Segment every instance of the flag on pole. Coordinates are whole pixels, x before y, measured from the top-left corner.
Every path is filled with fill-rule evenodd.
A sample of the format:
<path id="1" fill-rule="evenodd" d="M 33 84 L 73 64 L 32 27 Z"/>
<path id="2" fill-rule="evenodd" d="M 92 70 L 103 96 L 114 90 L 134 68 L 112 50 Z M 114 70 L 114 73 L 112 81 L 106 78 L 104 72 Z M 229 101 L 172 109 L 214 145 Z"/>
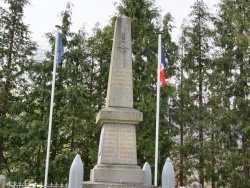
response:
<path id="1" fill-rule="evenodd" d="M 158 39 L 158 54 L 157 71 L 157 92 L 156 109 L 156 132 L 155 149 L 155 170 L 154 181 L 154 185 L 157 186 L 158 167 L 158 152 L 159 128 L 159 116 L 160 96 L 160 92 L 161 80 L 165 81 L 164 76 L 165 78 L 164 68 L 164 64 L 163 64 L 165 61 L 166 60 L 162 61 L 162 55 L 163 49 L 161 43 L 161 35 L 159 32 Z"/>
<path id="2" fill-rule="evenodd" d="M 155 149 L 155 172 L 154 181 L 154 185 L 157 186 L 158 168 L 158 163 L 159 145 L 159 123 L 160 105 L 160 87 L 164 87 L 166 85 L 165 66 L 167 65 L 168 61 L 165 57 L 164 50 L 162 46 L 161 39 L 161 33 L 159 33 L 158 38 L 158 54 L 157 73 L 157 91 L 156 110 L 156 130 Z"/>
<path id="3" fill-rule="evenodd" d="M 62 41 L 62 36 L 60 32 L 58 32 L 58 40 L 57 55 L 57 65 L 58 67 L 61 63 L 63 54 L 64 54 L 64 49 Z"/>
<path id="4" fill-rule="evenodd" d="M 167 65 L 168 61 L 166 57 L 165 56 L 164 50 L 162 46 L 161 48 L 161 57 L 160 72 L 160 77 L 161 87 L 164 87 L 166 84 L 165 67 Z"/>

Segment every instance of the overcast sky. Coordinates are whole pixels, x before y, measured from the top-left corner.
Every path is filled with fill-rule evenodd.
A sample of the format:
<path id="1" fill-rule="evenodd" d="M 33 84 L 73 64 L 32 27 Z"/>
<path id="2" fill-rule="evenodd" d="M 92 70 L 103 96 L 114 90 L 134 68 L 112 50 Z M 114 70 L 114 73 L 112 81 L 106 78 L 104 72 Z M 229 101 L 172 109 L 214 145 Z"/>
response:
<path id="1" fill-rule="evenodd" d="M 84 24 L 88 33 L 91 34 L 91 30 L 98 21 L 101 25 L 101 27 L 107 25 L 110 19 L 116 12 L 114 4 L 116 2 L 120 2 L 120 0 L 30 0 L 30 6 L 26 6 L 25 11 L 25 23 L 30 26 L 30 30 L 32 34 L 33 39 L 38 42 L 41 47 L 43 48 L 47 46 L 46 38 L 44 36 L 45 33 L 55 30 L 55 25 L 61 24 L 60 16 L 60 12 L 64 11 L 66 7 L 67 2 L 70 2 L 74 5 L 72 11 L 72 21 L 73 25 L 71 27 L 72 31 L 78 31 Z M 162 11 L 162 16 L 169 12 L 171 13 L 175 20 L 174 24 L 176 27 L 172 34 L 175 41 L 180 34 L 180 27 L 184 18 L 190 13 L 190 8 L 197 0 L 156 0 L 156 5 L 159 6 Z M 219 3 L 220 0 L 204 0 L 208 7 L 212 11 L 215 4 Z M 0 5 L 2 4 L 3 0 L 0 0 Z"/>

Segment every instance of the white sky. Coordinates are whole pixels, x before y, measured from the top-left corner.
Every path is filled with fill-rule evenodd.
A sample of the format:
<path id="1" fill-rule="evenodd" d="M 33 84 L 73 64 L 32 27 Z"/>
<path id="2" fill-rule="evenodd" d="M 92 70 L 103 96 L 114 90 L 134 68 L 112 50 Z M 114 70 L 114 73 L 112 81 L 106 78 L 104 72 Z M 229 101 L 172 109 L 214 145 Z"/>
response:
<path id="1" fill-rule="evenodd" d="M 25 11 L 25 17 L 24 22 L 30 26 L 30 30 L 32 34 L 33 39 L 43 48 L 47 46 L 47 42 L 44 34 L 51 31 L 55 30 L 55 26 L 61 23 L 60 17 L 60 13 L 65 10 L 67 2 L 70 2 L 74 5 L 72 9 L 72 23 L 71 30 L 76 31 L 80 29 L 84 24 L 86 29 L 89 34 L 93 33 L 91 31 L 95 24 L 100 21 L 101 27 L 107 25 L 110 19 L 116 12 L 114 4 L 116 2 L 120 2 L 120 0 L 30 0 L 30 6 L 26 6 Z M 190 13 L 190 8 L 197 0 L 156 0 L 155 2 L 162 10 L 162 16 L 169 12 L 171 13 L 175 20 L 174 24 L 176 27 L 173 31 L 172 35 L 175 42 L 180 33 L 180 27 L 184 18 Z M 203 0 L 208 6 L 208 8 L 212 10 L 215 4 L 219 3 L 220 0 Z M 2 4 L 3 0 L 0 0 L 0 7 Z"/>

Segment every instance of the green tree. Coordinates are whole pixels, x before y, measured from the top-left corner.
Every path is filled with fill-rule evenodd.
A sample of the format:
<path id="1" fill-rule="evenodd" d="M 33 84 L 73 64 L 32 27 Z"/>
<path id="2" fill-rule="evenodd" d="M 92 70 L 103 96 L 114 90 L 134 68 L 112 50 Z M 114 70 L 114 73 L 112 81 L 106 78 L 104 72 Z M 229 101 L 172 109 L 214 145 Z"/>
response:
<path id="1" fill-rule="evenodd" d="M 219 9 L 214 22 L 216 35 L 215 40 L 215 44 L 218 49 L 217 52 L 217 59 L 214 65 L 216 71 L 212 76 L 217 78 L 217 83 L 215 80 L 213 90 L 214 92 L 213 99 L 221 105 L 216 109 L 221 110 L 215 116 L 214 118 L 217 122 L 217 128 L 220 132 L 220 143 L 222 154 L 216 158 L 221 165 L 218 170 L 218 176 L 222 176 L 218 181 L 217 186 L 238 187 L 247 187 L 250 185 L 249 178 L 249 157 L 250 153 L 249 138 L 250 133 L 249 130 L 249 80 L 247 80 L 249 77 L 249 36 L 250 26 L 249 22 L 250 16 L 250 6 L 249 1 L 242 0 L 232 1 L 222 1 L 219 5 Z"/>
<path id="2" fill-rule="evenodd" d="M 87 42 L 88 44 L 86 33 L 83 28 L 76 33 L 70 32 L 72 9 L 71 11 L 72 4 L 68 3 L 65 11 L 62 12 L 62 30 L 63 42 L 65 51 L 62 64 L 58 67 L 57 72 L 55 95 L 55 103 L 53 117 L 51 153 L 50 158 L 51 161 L 49 173 L 50 181 L 55 182 L 67 182 L 69 169 L 76 153 L 80 153 L 81 156 L 84 163 L 87 168 L 91 162 L 91 158 L 89 154 L 93 147 L 97 145 L 96 136 L 98 133 L 93 125 L 95 122 L 95 106 L 93 103 L 93 97 L 94 73 L 95 67 L 92 66 L 88 48 L 87 47 Z M 50 54 L 53 54 L 54 43 L 54 37 L 50 32 L 48 35 L 50 42 L 51 40 L 52 48 Z M 49 59 L 50 69 L 52 64 L 53 55 Z"/>
<path id="3" fill-rule="evenodd" d="M 72 4 L 68 3 L 65 10 L 61 13 L 62 21 L 61 33 L 63 38 L 64 54 L 62 63 L 57 67 L 56 72 L 55 91 L 53 115 L 51 139 L 51 144 L 49 166 L 49 182 L 61 182 L 66 183 L 70 166 L 76 154 L 79 151 L 86 152 L 81 148 L 84 148 L 83 138 L 87 128 L 85 118 L 90 118 L 86 115 L 91 114 L 87 109 L 87 105 L 85 103 L 89 101 L 88 98 L 89 93 L 85 84 L 88 80 L 88 71 L 85 60 L 87 55 L 86 50 L 86 34 L 83 28 L 77 33 L 70 32 L 72 9 L 71 11 Z M 25 147 L 32 149 L 33 157 L 31 152 L 29 160 L 33 162 L 30 166 L 29 178 L 39 182 L 44 180 L 46 152 L 47 138 L 49 119 L 50 108 L 51 90 L 52 71 L 53 67 L 55 37 L 53 33 L 46 33 L 51 47 L 51 51 L 46 52 L 46 56 L 42 62 L 37 62 L 31 65 L 30 76 L 32 83 L 32 88 L 30 93 L 26 98 L 26 116 L 28 129 L 27 134 L 30 140 Z M 40 135 L 33 139 L 34 135 Z M 86 156 L 81 153 L 83 159 Z"/>
<path id="4" fill-rule="evenodd" d="M 51 147 L 49 174 L 49 182 L 67 182 L 69 169 L 76 153 L 80 154 L 84 163 L 85 173 L 84 180 L 89 179 L 89 170 L 96 164 L 98 153 L 98 147 L 100 132 L 100 128 L 96 125 L 95 120 L 96 114 L 104 105 L 106 93 L 108 74 L 108 70 L 112 45 L 113 30 L 111 26 L 107 26 L 102 31 L 97 24 L 93 31 L 93 36 L 87 38 L 87 34 L 83 28 L 76 33 L 70 32 L 72 9 L 71 11 L 72 4 L 68 3 L 66 9 L 62 14 L 62 26 L 61 30 L 63 39 L 64 51 L 63 61 L 57 69 L 55 93 L 52 128 Z M 35 125 L 33 131 L 36 131 L 35 127 L 38 126 L 39 118 L 42 123 L 41 129 L 44 131 L 44 135 L 47 135 L 49 112 L 49 106 L 51 86 L 51 73 L 53 61 L 55 37 L 53 33 L 47 34 L 52 49 L 46 53 L 46 59 L 41 63 L 34 64 L 32 73 L 33 89 L 30 96 L 31 100 L 38 102 L 34 106 L 33 116 L 30 122 Z M 39 169 L 41 170 L 39 179 L 43 178 L 45 162 L 45 144 L 47 141 L 44 136 L 40 141 L 42 145 L 41 154 L 43 157 Z M 35 119 L 37 111 L 39 114 Z"/>
<path id="5" fill-rule="evenodd" d="M 211 61 L 209 54 L 211 51 L 211 30 L 209 27 L 210 14 L 208 12 L 206 4 L 202 0 L 196 2 L 192 7 L 192 11 L 189 16 L 189 20 L 184 21 L 183 30 L 183 39 L 181 39 L 185 50 L 180 66 L 181 73 L 180 74 L 180 79 L 178 93 L 179 98 L 176 102 L 176 113 L 177 117 L 175 119 L 177 124 L 180 125 L 181 130 L 180 155 L 180 167 L 183 171 L 180 172 L 181 179 L 181 183 L 183 186 L 184 177 L 184 173 L 188 175 L 188 171 L 190 172 L 198 171 L 198 178 L 203 187 L 204 186 L 205 176 L 206 161 L 209 160 L 206 156 L 207 151 L 204 143 L 208 136 L 207 134 L 209 130 L 208 123 L 208 113 L 206 106 L 207 97 L 206 92 L 209 85 L 208 78 Z M 183 165 L 183 160 L 185 160 L 185 168 Z M 185 136 L 185 145 L 183 142 Z"/>
<path id="6" fill-rule="evenodd" d="M 85 166 L 87 169 L 85 176 L 85 180 L 89 179 L 90 171 L 88 170 L 92 169 L 97 162 L 98 152 L 98 147 L 100 136 L 101 127 L 97 125 L 95 121 L 97 113 L 104 107 L 106 95 L 108 79 L 109 67 L 111 56 L 112 47 L 113 29 L 113 25 L 109 25 L 100 30 L 98 22 L 93 30 L 93 35 L 88 38 L 86 46 L 88 50 L 88 64 L 90 68 L 87 72 L 90 75 L 88 76 L 89 80 L 86 83 L 90 95 L 88 104 L 90 111 L 88 112 L 89 120 L 88 118 L 89 125 L 86 131 L 87 133 L 85 142 L 89 143 L 84 148 L 89 150 L 86 157 Z"/>
<path id="7" fill-rule="evenodd" d="M 26 129 L 26 122 L 22 121 L 23 111 L 23 104 L 25 96 L 29 93 L 30 89 L 27 74 L 29 64 L 33 61 L 33 57 L 36 49 L 36 45 L 30 38 L 29 34 L 30 34 L 28 26 L 23 21 L 24 14 L 23 11 L 24 7 L 28 4 L 28 0 L 5 0 L 4 3 L 8 6 L 7 10 L 0 8 L 0 15 L 1 19 L 0 30 L 0 59 L 1 57 L 0 68 L 0 120 L 1 124 L 0 129 L 1 134 L 0 137 L 0 172 L 6 174 L 10 179 L 21 180 L 26 179 L 26 173 L 23 174 L 21 160 L 26 161 L 26 151 L 22 149 L 23 145 L 27 141 L 25 133 Z"/>

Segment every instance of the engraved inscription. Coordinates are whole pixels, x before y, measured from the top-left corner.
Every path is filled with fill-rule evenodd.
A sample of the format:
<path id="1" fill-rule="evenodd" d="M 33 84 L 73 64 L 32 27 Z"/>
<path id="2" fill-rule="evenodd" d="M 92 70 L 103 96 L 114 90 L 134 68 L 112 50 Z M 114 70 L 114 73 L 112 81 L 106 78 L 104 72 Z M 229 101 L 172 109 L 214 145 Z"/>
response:
<path id="1" fill-rule="evenodd" d="M 125 57 L 125 54 L 128 49 L 129 49 L 126 45 L 126 34 L 127 36 L 126 28 L 122 31 L 121 36 L 121 43 L 119 47 L 118 46 L 119 51 L 123 53 L 123 59 L 120 65 L 122 65 L 122 66 L 124 69 L 127 65 L 127 61 Z"/>
<path id="2" fill-rule="evenodd" d="M 135 136 L 135 132 L 131 131 L 134 130 L 129 128 L 123 127 L 121 127 L 120 130 L 120 148 L 119 159 L 122 161 L 132 161 L 136 156 L 135 139 L 134 141 Z"/>
<path id="3" fill-rule="evenodd" d="M 129 49 L 126 45 L 126 34 L 127 36 L 126 28 L 122 31 L 121 36 L 121 45 L 117 48 L 121 51 L 119 52 L 125 52 Z"/>
<path id="4" fill-rule="evenodd" d="M 117 136 L 118 128 L 114 126 L 109 126 L 105 127 L 105 128 L 103 140 L 103 158 L 106 160 L 112 161 L 113 160 L 117 157 L 119 156 L 115 155 L 116 154 L 116 150 L 118 142 L 117 143 L 119 134 Z"/>
<path id="5" fill-rule="evenodd" d="M 135 127 L 132 125 L 119 125 L 119 124 L 115 126 L 110 124 L 108 125 L 106 124 L 104 133 L 103 138 L 102 158 L 102 162 L 107 163 L 108 163 L 131 164 L 136 163 L 136 140 Z"/>
<path id="6" fill-rule="evenodd" d="M 109 79 L 107 93 L 107 100 L 106 107 L 124 107 L 133 108 L 133 82 L 132 67 L 131 34 L 131 26 L 126 19 L 122 18 L 116 28 L 113 42 L 111 59 Z"/>
<path id="7" fill-rule="evenodd" d="M 124 59 L 122 62 L 122 66 L 125 68 L 127 64 L 127 62 L 125 58 Z"/>
<path id="8" fill-rule="evenodd" d="M 123 69 L 116 69 L 115 67 L 113 74 L 113 78 L 111 82 L 114 88 L 132 88 L 132 81 L 131 77 L 130 77 L 127 75 L 131 72 L 129 70 Z"/>

